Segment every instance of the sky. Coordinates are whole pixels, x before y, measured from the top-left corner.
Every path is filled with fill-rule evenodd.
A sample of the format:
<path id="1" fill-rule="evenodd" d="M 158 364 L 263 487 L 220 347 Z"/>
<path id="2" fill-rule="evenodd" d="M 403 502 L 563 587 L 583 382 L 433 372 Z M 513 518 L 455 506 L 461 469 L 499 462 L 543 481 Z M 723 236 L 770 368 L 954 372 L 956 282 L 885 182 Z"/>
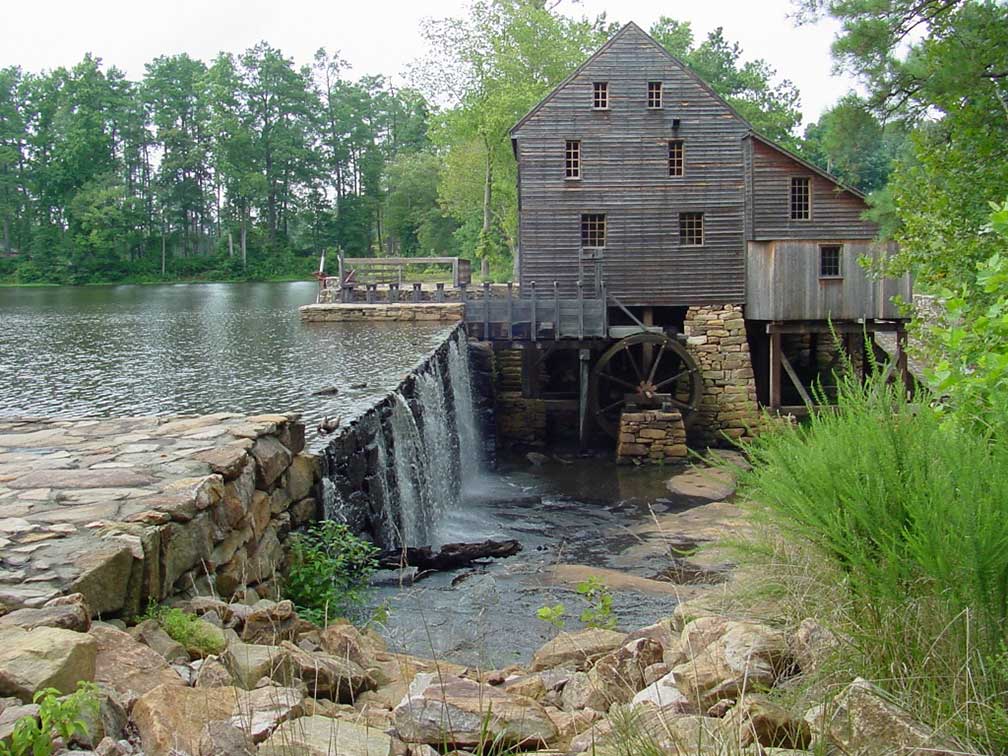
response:
<path id="1" fill-rule="evenodd" d="M 0 66 L 17 65 L 30 72 L 75 64 L 89 51 L 123 70 L 133 79 L 142 77 L 145 63 L 160 55 L 184 52 L 209 62 L 219 51 L 239 52 L 264 39 L 300 64 L 310 62 L 319 46 L 338 52 L 353 65 L 350 75 L 385 74 L 401 85 L 407 65 L 423 54 L 425 47 L 418 27 L 423 18 L 464 14 L 466 0 L 203 0 L 0 0 L 0 15 L 7 29 L 0 50 Z M 646 30 L 661 14 L 692 22 L 696 38 L 702 39 L 713 27 L 724 26 L 726 39 L 741 43 L 744 59 L 765 58 L 784 77 L 798 85 L 805 122 L 816 120 L 821 113 L 856 84 L 850 76 L 833 76 L 829 48 L 837 27 L 829 20 L 799 27 L 790 17 L 794 10 L 790 0 L 706 0 L 686 3 L 673 0 L 562 0 L 558 9 L 571 16 L 607 14 L 610 21 L 635 21 Z"/>

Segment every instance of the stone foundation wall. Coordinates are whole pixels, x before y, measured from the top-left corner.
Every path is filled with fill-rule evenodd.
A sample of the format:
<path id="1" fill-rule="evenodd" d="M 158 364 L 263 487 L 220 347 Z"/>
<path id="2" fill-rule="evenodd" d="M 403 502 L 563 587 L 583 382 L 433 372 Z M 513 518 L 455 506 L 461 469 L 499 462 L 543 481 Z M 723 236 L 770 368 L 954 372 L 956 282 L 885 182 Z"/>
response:
<path id="1" fill-rule="evenodd" d="M 300 317 L 304 322 L 412 322 L 417 321 L 450 323 L 463 320 L 464 314 L 464 305 L 460 303 L 427 303 L 370 304 L 319 304 L 305 305 L 300 308 Z"/>
<path id="2" fill-rule="evenodd" d="M 691 442 L 700 445 L 716 445 L 725 443 L 726 439 L 738 440 L 746 436 L 749 428 L 754 429 L 763 421 L 758 407 L 756 388 L 742 307 L 738 305 L 688 307 L 684 325 L 687 347 L 699 365 L 704 386 L 698 415 L 690 427 Z"/>
<path id="3" fill-rule="evenodd" d="M 314 491 L 319 475 L 318 458 L 304 452 L 304 427 L 296 415 L 245 416 L 220 414 L 204 416 L 86 420 L 32 420 L 0 422 L 0 540 L 4 562 L 0 574 L 0 604 L 7 608 L 36 607 L 61 594 L 81 592 L 94 613 L 104 617 L 137 615 L 151 602 L 186 594 L 276 596 L 274 577 L 285 556 L 282 544 L 291 530 L 319 514 Z"/>
<path id="4" fill-rule="evenodd" d="M 684 460 L 688 454 L 686 431 L 681 414 L 678 410 L 663 411 L 653 410 L 645 410 L 637 412 L 623 412 L 620 418 L 619 437 L 617 449 L 617 462 L 622 464 L 639 462 L 656 464 Z"/>

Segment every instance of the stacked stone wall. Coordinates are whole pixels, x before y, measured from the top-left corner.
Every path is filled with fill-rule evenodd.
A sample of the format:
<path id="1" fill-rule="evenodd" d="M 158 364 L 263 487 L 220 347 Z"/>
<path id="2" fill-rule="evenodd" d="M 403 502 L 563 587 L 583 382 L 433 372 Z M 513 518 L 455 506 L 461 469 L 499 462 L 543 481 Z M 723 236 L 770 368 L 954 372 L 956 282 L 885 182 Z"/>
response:
<path id="1" fill-rule="evenodd" d="M 134 616 L 150 603 L 178 595 L 275 596 L 274 577 L 284 558 L 283 542 L 292 529 L 317 516 L 318 460 L 304 451 L 304 427 L 295 415 L 219 415 L 97 420 L 27 420 L 0 423 L 0 531 L 5 569 L 0 570 L 0 604 L 8 608 L 40 606 L 59 594 L 81 592 L 96 616 Z"/>
<path id="2" fill-rule="evenodd" d="M 547 410 L 545 400 L 533 398 L 527 398 L 522 395 L 522 349 L 508 349 L 494 351 L 494 414 L 498 440 L 503 445 L 519 444 L 526 446 L 540 447 L 545 445 L 547 433 Z M 540 361 L 537 377 L 541 384 L 545 379 L 545 366 Z"/>
<path id="3" fill-rule="evenodd" d="M 617 451 L 617 463 L 648 463 L 657 464 L 680 461 L 686 458 L 688 454 L 686 431 L 681 414 L 678 410 L 663 411 L 653 410 L 621 413 Z"/>
<path id="4" fill-rule="evenodd" d="M 464 305 L 460 303 L 428 303 L 368 304 L 321 304 L 305 305 L 300 308 L 300 317 L 304 322 L 444 322 L 448 323 L 460 321 L 464 318 Z"/>
<path id="5" fill-rule="evenodd" d="M 744 438 L 761 423 L 761 414 L 758 407 L 756 388 L 742 307 L 738 305 L 715 305 L 688 308 L 684 326 L 688 349 L 697 361 L 703 382 L 703 388 L 698 415 L 691 424 L 690 431 L 691 443 L 702 445 L 716 445 Z"/>

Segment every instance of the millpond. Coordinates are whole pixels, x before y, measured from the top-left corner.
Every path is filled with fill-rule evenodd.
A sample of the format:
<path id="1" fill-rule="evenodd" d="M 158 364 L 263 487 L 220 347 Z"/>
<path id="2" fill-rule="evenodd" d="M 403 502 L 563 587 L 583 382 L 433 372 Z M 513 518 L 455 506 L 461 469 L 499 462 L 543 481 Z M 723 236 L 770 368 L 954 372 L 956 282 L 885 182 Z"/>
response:
<path id="1" fill-rule="evenodd" d="M 322 515 L 368 533 L 383 549 L 515 538 L 523 547 L 518 555 L 449 572 L 420 575 L 409 569 L 379 572 L 370 610 L 393 647 L 416 654 L 498 666 L 525 659 L 556 630 L 535 616 L 539 607 L 563 604 L 568 627 L 576 627 L 584 603 L 575 586 L 591 575 L 601 575 L 613 588 L 615 617 L 625 626 L 643 625 L 667 614 L 684 591 L 654 573 L 670 550 L 659 523 L 697 502 L 670 494 L 663 483 L 669 470 L 620 470 L 603 458 L 554 451 L 531 460 L 523 454 L 492 460 L 492 416 L 487 399 L 488 366 L 455 327 L 418 323 L 302 323 L 296 307 L 314 300 L 314 283 L 0 289 L 0 417 L 119 417 L 190 413 L 299 411 L 308 427 L 308 445 L 322 459 Z M 325 416 L 342 418 L 341 428 L 329 436 L 314 427 Z"/>

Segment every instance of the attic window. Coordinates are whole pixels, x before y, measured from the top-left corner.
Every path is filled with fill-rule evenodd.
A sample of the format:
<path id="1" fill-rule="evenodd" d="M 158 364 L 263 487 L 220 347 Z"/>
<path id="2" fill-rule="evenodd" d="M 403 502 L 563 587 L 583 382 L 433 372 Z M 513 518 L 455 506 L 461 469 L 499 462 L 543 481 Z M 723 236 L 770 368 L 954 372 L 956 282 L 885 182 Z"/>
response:
<path id="1" fill-rule="evenodd" d="M 819 249 L 820 253 L 820 278 L 842 278 L 843 274 L 842 269 L 842 245 L 821 245 Z"/>
<path id="2" fill-rule="evenodd" d="M 580 170 L 581 156 L 581 142 L 578 140 L 567 140 L 565 148 L 565 177 L 569 179 L 579 179 L 581 176 Z"/>
<path id="3" fill-rule="evenodd" d="M 680 213 L 679 217 L 680 237 L 680 244 L 684 246 L 702 246 L 704 241 L 704 214 L 701 212 L 692 212 L 688 213 Z"/>
<path id="4" fill-rule="evenodd" d="M 582 248 L 601 248 L 605 247 L 606 234 L 606 214 L 581 214 L 581 244 Z"/>
<path id="5" fill-rule="evenodd" d="M 668 175 L 674 177 L 680 177 L 684 175 L 684 144 L 683 140 L 670 140 L 668 143 Z"/>
<path id="6" fill-rule="evenodd" d="M 662 109 L 662 82 L 648 82 L 648 95 L 647 104 L 649 109 Z"/>
<path id="7" fill-rule="evenodd" d="M 810 189 L 811 179 L 808 177 L 792 177 L 790 188 L 790 220 L 809 220 L 811 216 L 811 210 Z"/>
<path id="8" fill-rule="evenodd" d="M 593 109 L 608 109 L 609 105 L 608 90 L 608 82 L 595 82 L 593 85 Z"/>

